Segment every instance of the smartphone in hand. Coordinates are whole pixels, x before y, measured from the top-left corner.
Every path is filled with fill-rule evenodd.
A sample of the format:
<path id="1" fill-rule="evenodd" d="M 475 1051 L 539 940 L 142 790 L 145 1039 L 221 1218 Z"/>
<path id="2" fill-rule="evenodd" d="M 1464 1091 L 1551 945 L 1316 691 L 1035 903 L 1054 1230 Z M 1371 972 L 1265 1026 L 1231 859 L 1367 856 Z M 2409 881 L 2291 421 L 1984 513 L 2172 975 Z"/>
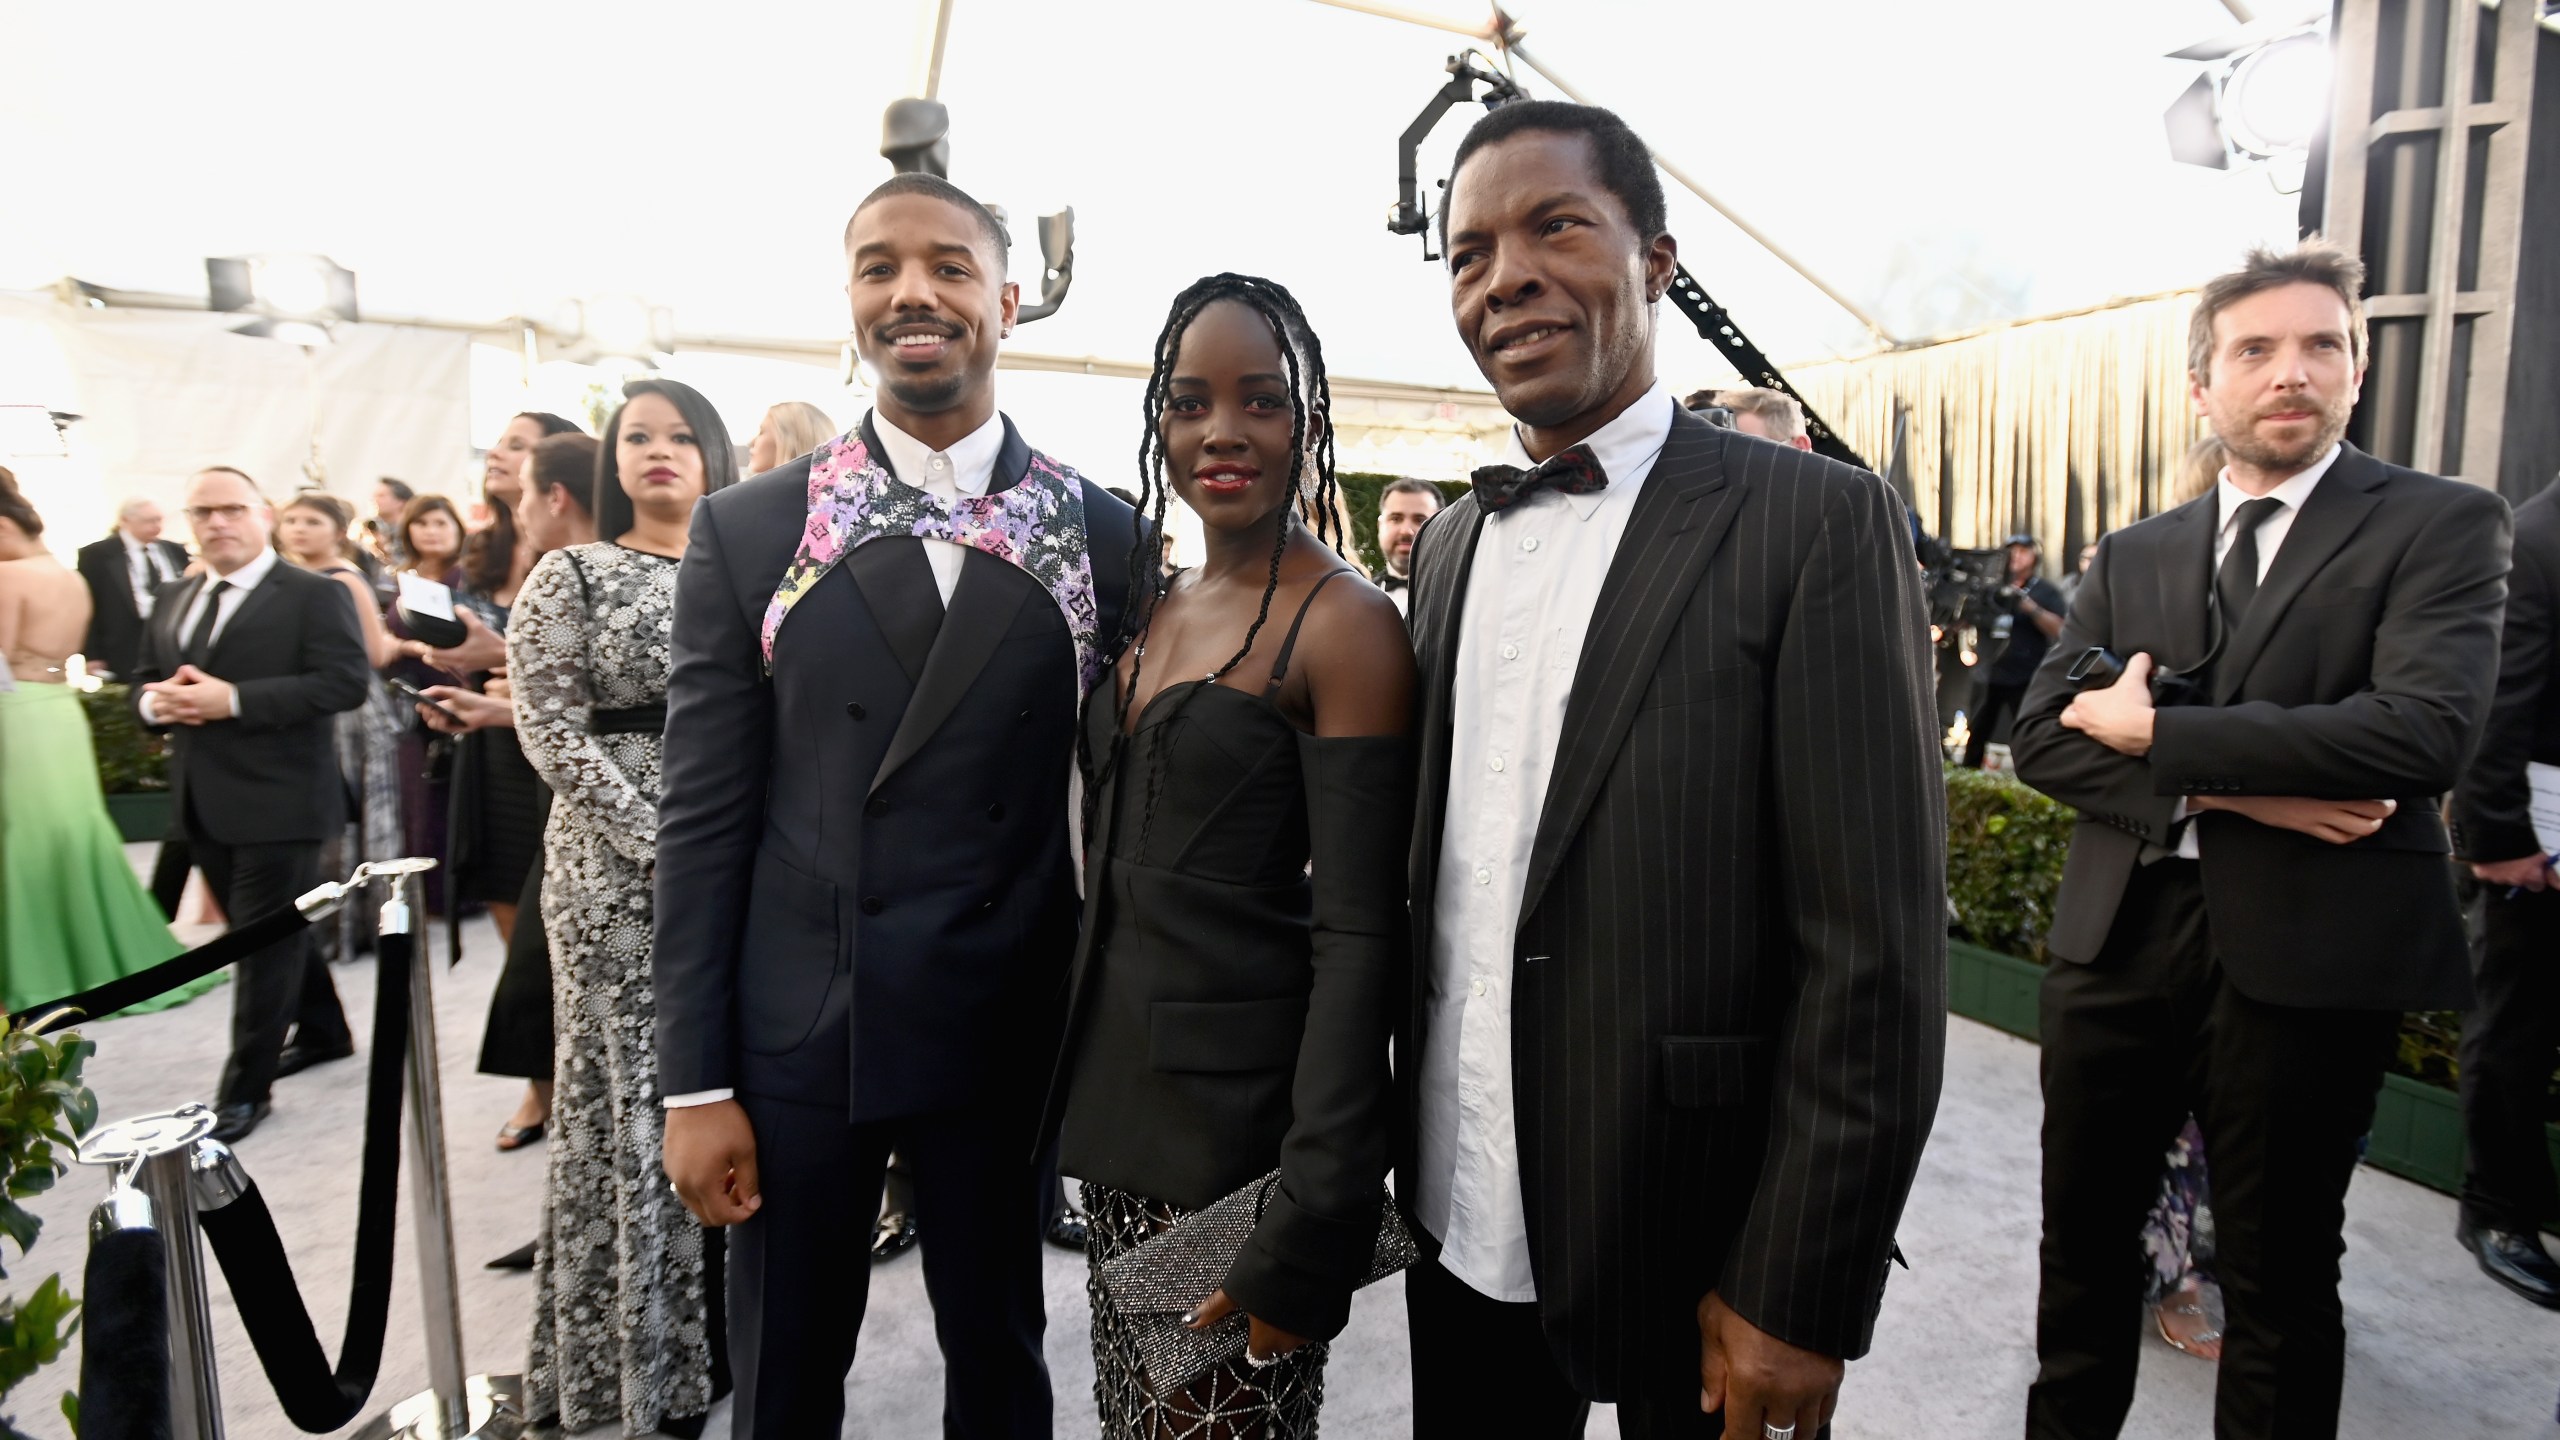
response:
<path id="1" fill-rule="evenodd" d="M 415 703 L 429 707 L 456 725 L 467 727 L 469 723 L 454 710 L 429 697 L 408 681 L 394 677 L 386 680 L 389 685 Z"/>

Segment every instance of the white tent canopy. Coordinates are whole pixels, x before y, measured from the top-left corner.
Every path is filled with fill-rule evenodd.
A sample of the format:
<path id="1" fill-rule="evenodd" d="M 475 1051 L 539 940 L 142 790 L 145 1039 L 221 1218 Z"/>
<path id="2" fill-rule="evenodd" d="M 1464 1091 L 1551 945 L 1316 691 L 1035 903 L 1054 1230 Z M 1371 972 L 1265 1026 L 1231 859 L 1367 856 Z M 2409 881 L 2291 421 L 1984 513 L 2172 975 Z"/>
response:
<path id="1" fill-rule="evenodd" d="M 569 298 L 621 293 L 671 308 L 681 332 L 836 341 L 845 331 L 840 229 L 853 202 L 888 171 L 876 152 L 882 106 L 917 87 L 927 5 L 900 0 L 838 5 L 523 7 L 474 0 L 394 15 L 298 1 L 214 12 L 110 1 L 80 7 L 15 7 L 0 64 L 0 123 L 17 143 L 0 246 L 0 287 L 40 288 L 65 275 L 124 289 L 201 294 L 205 255 L 323 252 L 356 271 L 366 313 L 478 322 L 551 315 Z M 1538 55 L 1902 335 L 2189 284 L 2256 240 L 2290 234 L 2294 207 L 2259 175 L 2197 171 L 2168 161 L 2159 113 L 2195 73 L 2163 52 L 2231 27 L 2216 0 L 2125 6 L 2016 0 L 1919 7 L 1864 0 L 1714 7 L 1628 0 L 1523 0 L 1520 18 Z M 1077 5 L 957 0 L 940 93 L 954 114 L 952 178 L 1016 216 L 1015 272 L 1038 289 L 1031 216 L 1073 203 L 1078 217 L 1077 281 L 1064 310 L 1016 337 L 1029 351 L 1142 362 L 1178 285 L 1222 268 L 1269 274 L 1302 295 L 1336 373 L 1433 386 L 1481 386 L 1449 326 L 1444 274 L 1382 224 L 1394 191 L 1394 138 L 1431 93 L 1460 37 L 1296 0 L 1125 0 Z M 1676 185 L 1670 211 L 1685 260 L 1766 352 L 1790 361 L 1864 347 L 1858 324 Z M 1087 384 L 1039 442 L 1116 484 L 1134 447 L 1134 386 Z M 1726 378 L 1731 369 L 1666 306 L 1662 372 L 1677 389 Z M 20 378 L 53 367 L 0 353 L 0 401 L 77 408 Z M 1441 172 L 1473 108 L 1452 112 L 1422 154 L 1425 183 Z M 473 404 L 465 444 L 486 442 L 512 405 Z M 771 399 L 798 398 L 828 377 L 773 375 Z M 715 395 L 743 437 L 762 400 Z M 97 425 L 158 428 L 152 415 L 109 419 L 87 400 Z M 1042 387 L 1008 374 L 1008 408 Z M 1465 0 L 1437 0 L 1453 20 L 1482 18 Z"/>

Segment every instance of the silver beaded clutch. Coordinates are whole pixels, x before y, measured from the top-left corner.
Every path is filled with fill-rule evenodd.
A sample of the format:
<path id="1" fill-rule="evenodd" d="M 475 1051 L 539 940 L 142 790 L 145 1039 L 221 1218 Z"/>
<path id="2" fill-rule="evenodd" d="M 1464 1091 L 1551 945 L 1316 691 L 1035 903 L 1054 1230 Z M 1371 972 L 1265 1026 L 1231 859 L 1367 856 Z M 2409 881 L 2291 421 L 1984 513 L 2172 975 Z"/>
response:
<path id="1" fill-rule="evenodd" d="M 1136 1347 L 1152 1388 L 1161 1396 L 1182 1390 L 1208 1369 L 1242 1355 L 1249 1341 L 1249 1318 L 1238 1310 L 1206 1330 L 1192 1331 L 1182 1319 L 1225 1282 L 1280 1178 L 1278 1169 L 1176 1222 L 1173 1226 L 1100 1266 L 1100 1279 Z M 1391 1198 L 1382 1195 L 1378 1241 L 1370 1269 L 1354 1288 L 1363 1287 L 1416 1263 L 1420 1252 Z"/>

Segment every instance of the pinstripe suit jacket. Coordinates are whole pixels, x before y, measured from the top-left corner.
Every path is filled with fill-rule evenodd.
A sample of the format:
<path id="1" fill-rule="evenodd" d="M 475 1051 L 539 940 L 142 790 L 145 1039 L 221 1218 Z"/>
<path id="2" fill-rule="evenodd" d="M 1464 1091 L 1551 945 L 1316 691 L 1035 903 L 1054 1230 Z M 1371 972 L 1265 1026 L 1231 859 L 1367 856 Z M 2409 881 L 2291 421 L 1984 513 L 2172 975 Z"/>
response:
<path id="1" fill-rule="evenodd" d="M 1944 828 L 1922 605 L 1902 505 L 1875 475 L 1706 424 L 1682 411 L 1642 491 L 1587 632 L 1532 853 L 1512 962 L 1512 1058 L 1526 1217 L 1543 1324 L 1561 1367 L 1582 1394 L 1605 1401 L 1697 1370 L 1696 1305 L 1712 1289 L 1758 1327 L 1805 1348 L 1851 1358 L 1867 1349 L 1894 1233 L 1939 1096 L 1944 1040 Z M 1431 907 L 1448 788 L 1457 630 L 1483 514 L 1466 496 L 1429 523 L 1415 548 L 1413 625 L 1422 677 L 1423 770 L 1412 863 L 1417 956 L 1430 955 Z M 1429 967 L 1418 965 L 1399 1073 L 1418 1072 Z"/>

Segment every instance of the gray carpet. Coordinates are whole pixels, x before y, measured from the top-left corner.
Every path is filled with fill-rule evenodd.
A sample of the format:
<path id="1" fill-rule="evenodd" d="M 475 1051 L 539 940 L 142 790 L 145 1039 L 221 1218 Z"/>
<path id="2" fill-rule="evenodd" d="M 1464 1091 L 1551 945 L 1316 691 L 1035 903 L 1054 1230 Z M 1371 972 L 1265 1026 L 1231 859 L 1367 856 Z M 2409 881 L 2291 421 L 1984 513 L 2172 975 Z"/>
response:
<path id="1" fill-rule="evenodd" d="M 1940 1121 L 1901 1236 L 1914 1270 L 1894 1273 L 1871 1357 L 1851 1367 L 1836 1433 L 1849 1437 L 1968 1437 L 2017 1433 L 2030 1374 L 2037 1221 L 2035 1048 L 1968 1022 L 1954 1021 Z M 2449 1198 L 2368 1169 L 2352 1188 L 2344 1288 L 2350 1332 L 2343 1436 L 2552 1436 L 2560 1317 L 2525 1305 L 2483 1279 L 2451 1239 L 2455 1208 Z M 472 1072 L 500 949 L 486 920 L 467 927 L 464 963 L 438 975 L 438 1019 L 469 1362 L 477 1372 L 521 1369 L 532 1289 L 528 1276 L 483 1271 L 479 1263 L 530 1238 L 545 1152 L 499 1155 L 490 1139 L 516 1102 L 519 1083 Z M 343 1315 L 363 1072 L 350 1061 L 281 1082 L 274 1116 L 239 1151 L 277 1210 L 302 1288 L 332 1349 Z M 878 1270 L 860 1359 L 848 1384 L 849 1435 L 895 1439 L 938 1434 L 942 1375 L 916 1258 Z M 228 989 L 170 1012 L 95 1025 L 90 1078 L 110 1118 L 208 1096 L 225 1051 Z M 1408 1387 L 1401 1287 L 1392 1281 L 1361 1294 L 1330 1366 L 1326 1433 L 1338 1439 L 1406 1434 Z M 1047 1276 L 1059 1436 L 1092 1434 L 1082 1261 L 1051 1251 Z M 2126 1435 L 2151 1440 L 2209 1434 L 2212 1367 L 2145 1342 L 2143 1382 Z M 228 1431 L 233 1440 L 279 1440 L 298 1433 L 277 1413 L 218 1277 L 213 1302 Z M 103 1174 L 81 1170 L 34 1206 L 48 1227 L 31 1260 L 11 1267 L 21 1287 L 58 1268 L 77 1278 L 86 1212 L 104 1190 Z M 424 1388 L 405 1190 L 399 1283 L 379 1406 Z M 75 1373 L 67 1362 L 26 1382 L 10 1405 L 30 1435 L 68 1437 L 54 1402 Z M 345 1008 L 361 1027 L 372 997 L 370 963 L 336 969 Z M 1604 1406 L 1588 1433 L 1618 1433 Z"/>

